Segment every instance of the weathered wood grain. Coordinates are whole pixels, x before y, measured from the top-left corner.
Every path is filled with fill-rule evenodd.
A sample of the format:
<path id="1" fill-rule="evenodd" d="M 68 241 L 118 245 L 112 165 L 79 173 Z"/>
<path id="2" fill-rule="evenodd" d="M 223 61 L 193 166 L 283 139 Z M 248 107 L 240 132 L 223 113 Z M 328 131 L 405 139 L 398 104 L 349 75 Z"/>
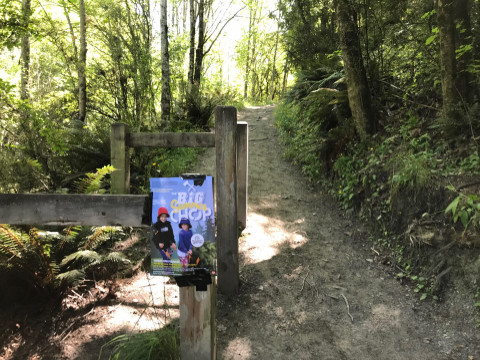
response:
<path id="1" fill-rule="evenodd" d="M 237 214 L 239 223 L 244 229 L 247 225 L 247 213 L 248 205 L 247 201 L 248 187 L 248 122 L 243 121 L 237 123 L 237 200 Z"/>
<path id="2" fill-rule="evenodd" d="M 115 226 L 131 226 L 136 227 L 147 226 L 142 224 L 142 218 L 145 202 L 149 200 L 147 195 L 75 195 L 53 194 L 0 194 L 0 223 L 15 225 L 79 225 L 102 226 L 108 225 Z M 145 215 L 151 217 L 150 213 Z"/>
<path id="3" fill-rule="evenodd" d="M 133 133 L 129 135 L 128 145 L 131 147 L 215 147 L 215 133 Z"/>
<path id="4" fill-rule="evenodd" d="M 215 111 L 216 156 L 216 204 L 217 246 L 218 290 L 225 295 L 232 296 L 238 292 L 239 284 L 238 244 L 237 227 L 237 181 L 236 164 L 237 160 L 236 153 L 236 135 L 237 113 L 235 107 L 227 106 L 218 106 Z"/>
<path id="5" fill-rule="evenodd" d="M 214 283 L 207 286 L 207 291 L 196 291 L 195 286 L 180 287 L 180 347 L 181 359 L 212 360 L 216 360 L 216 338 L 215 323 L 216 301 L 216 293 Z"/>

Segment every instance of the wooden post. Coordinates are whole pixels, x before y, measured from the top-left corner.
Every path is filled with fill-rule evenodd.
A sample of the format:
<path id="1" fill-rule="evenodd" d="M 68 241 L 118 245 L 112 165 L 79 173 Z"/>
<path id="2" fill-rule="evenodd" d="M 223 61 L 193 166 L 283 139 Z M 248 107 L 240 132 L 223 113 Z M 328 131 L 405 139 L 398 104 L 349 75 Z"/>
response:
<path id="1" fill-rule="evenodd" d="M 216 296 L 215 283 L 207 285 L 207 291 L 196 291 L 195 286 L 187 286 L 179 288 L 180 294 L 180 351 L 182 360 L 216 360 L 216 341 L 215 320 Z"/>
<path id="2" fill-rule="evenodd" d="M 237 190 L 236 171 L 236 131 L 237 115 L 236 108 L 231 106 L 219 106 L 215 108 L 216 164 L 216 199 L 217 249 L 218 288 L 221 293 L 230 296 L 234 295 L 238 291 L 239 285 L 238 245 L 237 224 L 237 199 L 236 194 Z"/>
<path id="3" fill-rule="evenodd" d="M 129 132 L 128 125 L 121 123 L 114 123 L 111 127 L 111 165 L 116 169 L 111 175 L 111 194 L 128 194 L 130 185 L 130 164 L 129 147 L 127 143 Z"/>
<path id="4" fill-rule="evenodd" d="M 248 122 L 242 121 L 237 123 L 237 164 L 237 210 L 238 222 L 244 229 L 247 224 L 247 210 L 248 202 L 247 204 L 248 192 Z"/>

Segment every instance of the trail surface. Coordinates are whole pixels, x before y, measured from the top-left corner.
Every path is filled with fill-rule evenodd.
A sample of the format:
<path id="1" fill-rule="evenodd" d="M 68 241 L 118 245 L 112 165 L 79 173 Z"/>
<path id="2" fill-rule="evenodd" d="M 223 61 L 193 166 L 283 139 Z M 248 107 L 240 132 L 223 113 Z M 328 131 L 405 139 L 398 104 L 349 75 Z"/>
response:
<path id="1" fill-rule="evenodd" d="M 249 123 L 249 185 L 247 226 L 239 240 L 241 291 L 233 300 L 218 295 L 217 312 L 217 358 L 228 360 L 318 359 L 325 360 L 480 360 L 480 332 L 475 327 L 477 313 L 472 301 L 454 288 L 438 302 L 429 300 L 423 301 L 406 285 L 395 278 L 395 269 L 382 264 L 379 254 L 368 240 L 369 235 L 357 221 L 343 217 L 335 201 L 308 183 L 297 167 L 284 160 L 282 147 L 273 122 L 274 106 L 248 108 L 239 113 L 239 119 Z M 133 277 L 106 283 L 99 282 L 87 291 L 69 293 L 63 305 L 64 312 L 39 310 L 36 314 L 16 312 L 0 314 L 0 359 L 97 360 L 101 347 L 117 335 L 157 329 L 179 317 L 178 287 L 163 277 L 154 277 L 139 271 Z M 209 148 L 192 171 L 215 175 L 215 152 Z M 144 243 L 140 248 L 147 253 L 147 243 L 132 236 L 115 250 L 127 250 Z"/>
<path id="2" fill-rule="evenodd" d="M 217 313 L 218 358 L 223 359 L 296 359 L 348 360 L 371 359 L 381 360 L 432 359 L 480 359 L 480 342 L 479 331 L 475 329 L 475 313 L 471 299 L 464 299 L 454 293 L 440 303 L 419 300 L 418 295 L 395 279 L 393 269 L 380 263 L 377 252 L 368 242 L 368 235 L 358 223 L 344 218 L 337 205 L 329 196 L 312 187 L 298 169 L 283 158 L 283 149 L 273 122 L 274 106 L 247 108 L 239 114 L 239 119 L 249 123 L 249 181 L 247 226 L 239 243 L 241 255 L 240 273 L 242 284 L 239 296 L 235 300 L 219 297 Z M 208 168 L 212 161 L 207 154 L 196 169 Z"/>

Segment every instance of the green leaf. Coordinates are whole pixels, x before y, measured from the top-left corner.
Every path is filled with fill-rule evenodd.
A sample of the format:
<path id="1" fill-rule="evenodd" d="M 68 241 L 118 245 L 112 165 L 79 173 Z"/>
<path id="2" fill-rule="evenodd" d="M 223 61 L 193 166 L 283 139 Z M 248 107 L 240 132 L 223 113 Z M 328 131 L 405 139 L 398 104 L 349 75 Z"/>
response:
<path id="1" fill-rule="evenodd" d="M 423 293 L 421 297 L 420 296 L 420 300 L 425 300 L 427 297 L 428 296 L 427 293 Z"/>
<path id="2" fill-rule="evenodd" d="M 468 214 L 467 211 L 463 210 L 462 210 L 459 215 L 462 223 L 465 229 L 466 228 L 467 228 L 469 220 Z"/>
<path id="3" fill-rule="evenodd" d="M 432 43 L 436 38 L 436 34 L 432 35 L 426 39 L 425 44 L 428 45 Z"/>
<path id="4" fill-rule="evenodd" d="M 459 201 L 460 201 L 460 196 L 457 196 L 447 207 L 445 210 L 445 214 L 446 214 L 450 211 L 452 211 L 452 213 L 455 217 L 455 215 Z"/>

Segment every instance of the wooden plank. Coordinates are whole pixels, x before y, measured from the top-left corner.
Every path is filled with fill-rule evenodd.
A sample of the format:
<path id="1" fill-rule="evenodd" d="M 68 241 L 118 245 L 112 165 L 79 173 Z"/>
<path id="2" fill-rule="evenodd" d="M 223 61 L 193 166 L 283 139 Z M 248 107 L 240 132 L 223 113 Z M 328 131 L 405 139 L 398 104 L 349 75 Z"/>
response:
<path id="1" fill-rule="evenodd" d="M 180 297 L 180 351 L 182 360 L 215 360 L 216 356 L 216 340 L 215 323 L 216 293 L 214 283 L 207 286 L 207 291 L 196 291 L 195 286 L 179 287 Z"/>
<path id="2" fill-rule="evenodd" d="M 111 175 L 111 194 L 124 194 L 129 193 L 130 181 L 130 163 L 129 148 L 127 144 L 127 140 L 129 136 L 129 130 L 128 125 L 121 123 L 114 123 L 111 127 L 111 165 L 116 169 Z"/>
<path id="3" fill-rule="evenodd" d="M 145 202 L 149 200 L 147 195 L 79 195 L 49 194 L 0 194 L 0 223 L 16 225 L 57 225 L 126 226 L 140 227 L 147 225 L 142 225 L 142 217 Z M 151 217 L 151 213 L 146 215 Z"/>
<path id="4" fill-rule="evenodd" d="M 240 225 L 245 229 L 247 225 L 248 191 L 248 122 L 243 121 L 237 123 L 237 200 L 237 219 Z"/>
<path id="5" fill-rule="evenodd" d="M 220 293 L 231 296 L 237 293 L 239 288 L 237 218 L 237 199 L 236 194 L 237 190 L 236 165 L 236 133 L 237 113 L 235 107 L 227 106 L 218 106 L 215 110 L 216 157 L 216 203 L 217 247 L 218 287 Z"/>
<path id="6" fill-rule="evenodd" d="M 209 133 L 203 132 L 205 133 L 134 133 L 130 134 L 128 145 L 131 147 L 215 147 L 215 133 Z"/>

